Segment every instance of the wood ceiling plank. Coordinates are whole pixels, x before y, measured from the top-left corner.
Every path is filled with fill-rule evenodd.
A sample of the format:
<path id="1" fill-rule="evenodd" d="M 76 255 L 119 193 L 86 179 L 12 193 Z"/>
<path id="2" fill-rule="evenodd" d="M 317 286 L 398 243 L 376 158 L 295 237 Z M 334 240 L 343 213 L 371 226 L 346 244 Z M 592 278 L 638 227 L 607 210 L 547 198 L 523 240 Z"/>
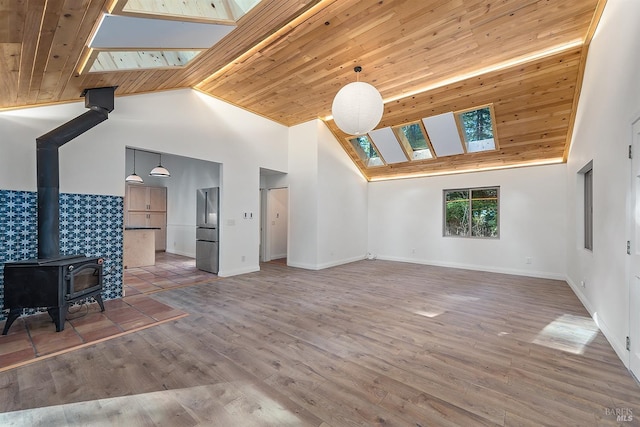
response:
<path id="1" fill-rule="evenodd" d="M 27 5 L 27 0 L 0 0 L 0 43 L 19 43 L 22 41 L 25 16 Z"/>
<path id="2" fill-rule="evenodd" d="M 329 0 L 298 1 L 290 0 L 272 0 L 261 2 L 238 21 L 238 28 L 232 32 L 215 46 L 207 52 L 203 53 L 201 58 L 197 59 L 192 66 L 175 78 L 186 86 L 198 86 L 199 90 L 207 91 L 206 86 L 202 84 L 210 75 L 236 60 L 264 40 L 277 33 L 282 27 L 287 28 L 288 23 L 309 10 L 319 4 L 328 5 L 333 2 Z M 161 89 L 176 84 L 176 80 L 170 79 Z"/>
<path id="3" fill-rule="evenodd" d="M 21 47 L 21 43 L 0 43 L 0 100 L 11 101 L 15 100 L 17 98 L 18 90 L 19 68 Z"/>
<path id="4" fill-rule="evenodd" d="M 37 97 L 36 102 L 41 103 L 45 103 L 54 101 L 58 99 L 61 91 L 60 85 L 64 84 L 64 80 L 68 74 L 69 69 L 66 65 L 70 62 L 75 63 L 75 56 L 79 53 L 71 48 L 76 44 L 81 43 L 86 37 L 78 34 L 78 29 L 82 27 L 82 22 L 91 0 L 66 0 L 63 5 L 48 55 L 47 62 L 44 70 L 40 88 Z M 63 78 L 63 71 L 67 71 L 66 72 Z"/>
<path id="5" fill-rule="evenodd" d="M 319 115 L 328 115 L 330 104 L 327 94 L 334 94 L 338 90 L 317 78 L 318 83 L 311 88 L 304 86 L 305 79 L 272 78 L 275 76 L 286 76 L 304 74 L 318 76 L 327 75 L 325 66 L 322 73 L 300 54 L 297 59 L 286 59 L 282 52 L 294 52 L 304 52 L 304 57 L 316 58 L 321 49 L 315 47 L 325 43 L 313 43 L 309 40 L 325 40 L 327 36 L 319 37 L 321 33 L 310 26 L 303 31 L 296 32 L 276 46 L 270 47 L 268 58 L 257 56 L 249 60 L 235 71 L 236 79 L 219 78 L 212 86 L 202 88 L 224 99 L 234 98 L 235 103 L 246 106 L 255 111 L 262 111 L 264 115 L 289 115 L 292 123 L 309 120 Z M 378 88 L 384 96 L 397 95 L 399 90 L 413 90 L 425 85 L 439 75 L 445 77 L 444 70 L 450 70 L 452 61 L 456 63 L 469 62 L 467 68 L 461 70 L 465 72 L 490 64 L 489 59 L 505 60 L 510 58 L 507 52 L 489 55 L 485 52 L 477 52 L 471 40 L 462 43 L 447 33 L 449 26 L 442 31 L 445 35 L 438 39 L 442 46 L 440 50 L 430 47 L 428 59 L 421 60 L 421 56 L 413 53 L 392 59 L 387 59 L 393 52 L 381 42 L 380 52 L 371 49 L 361 57 L 364 62 L 370 63 L 375 76 L 372 81 L 380 81 Z M 331 26 L 337 40 L 348 40 L 340 43 L 346 51 L 341 61 L 335 61 L 335 55 L 330 59 L 335 62 L 348 62 L 355 56 L 348 52 L 359 45 L 355 36 L 349 36 L 350 32 L 355 35 L 364 33 L 345 25 L 342 29 L 334 18 Z M 305 103 L 307 110 L 322 108 L 314 116 L 302 115 L 300 106 L 282 94 L 295 94 L 303 91 L 307 93 Z M 253 71 L 260 74 L 261 78 L 255 78 L 251 90 L 241 88 L 241 81 Z M 358 23 L 358 12 L 373 8 L 372 2 L 361 2 L 360 9 L 349 15 L 349 24 Z M 417 42 L 404 35 L 399 36 L 394 34 L 393 38 L 407 41 L 407 46 Z M 366 27 L 374 41 L 380 34 L 372 31 L 382 26 L 371 26 Z M 402 73 L 387 70 L 383 62 L 391 63 L 393 69 L 401 69 Z M 521 42 L 510 42 L 526 53 L 531 46 L 520 47 Z M 296 37 L 303 41 L 304 49 L 298 43 Z M 415 70 L 412 75 L 405 70 Z M 347 79 L 353 79 L 352 75 L 348 75 Z M 408 51 L 399 48 L 395 51 Z M 253 90 L 256 86 L 261 89 Z M 248 74 L 243 73 L 243 68 Z"/>
<path id="6" fill-rule="evenodd" d="M 33 70 L 40 29 L 40 25 L 44 11 L 44 1 L 38 1 L 28 2 L 24 17 L 22 46 L 20 58 L 20 71 L 19 75 L 17 97 L 14 103 L 12 104 L 4 100 L 0 101 L 3 107 L 8 107 L 22 105 L 30 105 L 28 101 L 28 97 Z"/>
<path id="7" fill-rule="evenodd" d="M 60 18 L 64 4 L 64 0 L 47 0 L 45 3 L 45 8 L 39 30 L 37 43 L 28 92 L 26 94 L 26 101 L 30 104 L 37 104 L 38 98 L 40 92 L 45 71 L 50 58 L 50 51 Z"/>
<path id="8" fill-rule="evenodd" d="M 90 87 L 98 87 L 90 85 L 84 80 L 84 76 L 78 76 L 77 71 L 86 51 L 86 44 L 94 28 L 102 13 L 106 11 L 106 4 L 109 0 L 85 0 L 85 11 L 74 10 L 73 14 L 82 16 L 81 20 L 76 29 L 75 40 L 62 45 L 57 45 L 62 49 L 66 49 L 69 51 L 68 58 L 65 62 L 61 71 L 61 77 L 58 86 L 57 99 L 73 99 L 79 97 L 83 90 Z M 111 86 L 109 83 L 103 86 Z"/>

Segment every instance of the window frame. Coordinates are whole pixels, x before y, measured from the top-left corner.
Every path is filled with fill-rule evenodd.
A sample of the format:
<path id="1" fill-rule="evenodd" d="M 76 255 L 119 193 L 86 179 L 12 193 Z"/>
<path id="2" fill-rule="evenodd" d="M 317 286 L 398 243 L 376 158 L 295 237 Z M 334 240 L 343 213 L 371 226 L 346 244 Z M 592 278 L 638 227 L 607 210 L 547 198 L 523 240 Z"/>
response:
<path id="1" fill-rule="evenodd" d="M 584 249 L 593 252 L 593 161 L 589 161 L 579 172 L 582 176 L 583 205 L 582 207 L 583 211 L 583 245 Z"/>
<path id="2" fill-rule="evenodd" d="M 479 239 L 500 239 L 500 225 L 501 221 L 500 202 L 501 195 L 500 186 L 484 186 L 480 187 L 473 187 L 444 189 L 443 191 L 442 214 L 442 237 Z M 468 235 L 455 235 L 446 233 L 447 227 L 447 193 L 467 191 L 469 204 L 468 207 L 470 214 L 473 210 L 473 191 L 479 191 L 482 190 L 496 190 L 497 213 L 496 236 L 476 236 L 472 235 L 472 222 L 470 218 L 469 222 Z"/>
<path id="3" fill-rule="evenodd" d="M 490 103 L 465 109 L 454 111 L 454 116 L 461 143 L 465 154 L 471 154 L 489 152 L 494 152 L 500 149 L 497 132 L 497 124 L 495 118 L 494 104 Z M 466 134 L 462 123 L 461 114 L 479 110 L 489 108 L 491 120 L 494 149 L 489 150 L 471 151 L 468 150 L 468 143 L 466 139 Z"/>
<path id="4" fill-rule="evenodd" d="M 422 120 L 409 122 L 394 126 L 390 126 L 399 144 L 410 162 L 427 161 L 433 160 L 437 158 L 429 137 Z M 426 143 L 426 148 L 429 152 L 431 157 L 422 159 L 418 159 L 414 158 L 414 153 L 417 151 L 412 148 L 409 141 L 404 139 L 401 128 L 412 125 L 418 124 Z"/>
<path id="5" fill-rule="evenodd" d="M 380 151 L 371 138 L 368 133 L 367 134 L 357 135 L 350 135 L 349 137 L 345 138 L 349 146 L 353 151 L 365 169 L 372 168 L 383 167 L 387 165 L 387 164 Z M 357 146 L 352 142 L 352 140 L 363 137 L 367 139 L 373 148 L 381 162 L 381 164 L 370 164 L 372 159 L 375 157 L 368 157 L 362 148 L 359 143 Z"/>

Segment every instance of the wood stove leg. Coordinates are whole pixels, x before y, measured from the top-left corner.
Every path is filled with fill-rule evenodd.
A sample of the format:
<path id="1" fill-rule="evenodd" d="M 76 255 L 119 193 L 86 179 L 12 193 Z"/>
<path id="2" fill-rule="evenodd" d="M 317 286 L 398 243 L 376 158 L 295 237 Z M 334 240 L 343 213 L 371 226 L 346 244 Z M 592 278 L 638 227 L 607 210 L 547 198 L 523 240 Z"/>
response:
<path id="1" fill-rule="evenodd" d="M 101 312 L 104 312 L 105 310 L 103 300 L 101 294 L 96 294 L 94 297 L 94 298 L 99 305 L 101 309 Z"/>
<path id="2" fill-rule="evenodd" d="M 61 307 L 51 307 L 47 309 L 48 312 L 56 326 L 56 332 L 60 332 L 60 331 L 64 330 L 64 326 L 68 309 L 68 305 L 65 305 Z"/>
<path id="3" fill-rule="evenodd" d="M 3 335 L 7 335 L 9 329 L 12 324 L 22 313 L 22 309 L 20 308 L 12 308 L 14 309 L 10 309 L 2 334 Z"/>

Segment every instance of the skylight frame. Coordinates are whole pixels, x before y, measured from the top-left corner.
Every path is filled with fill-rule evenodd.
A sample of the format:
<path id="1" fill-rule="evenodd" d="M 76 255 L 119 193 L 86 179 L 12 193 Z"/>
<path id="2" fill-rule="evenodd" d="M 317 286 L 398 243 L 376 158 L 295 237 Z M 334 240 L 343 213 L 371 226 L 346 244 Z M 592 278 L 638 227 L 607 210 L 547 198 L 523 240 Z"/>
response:
<path id="1" fill-rule="evenodd" d="M 184 68 L 191 64 L 191 62 L 199 57 L 201 53 L 208 49 L 91 49 L 85 68 L 81 73 L 102 73 L 125 72 L 129 72 L 147 70 L 174 70 Z M 98 57 L 102 54 L 130 54 L 134 55 L 142 53 L 150 53 L 152 52 L 162 54 L 166 52 L 198 52 L 184 63 L 176 64 L 172 64 L 168 61 L 168 65 L 164 66 L 130 67 L 124 67 L 108 68 L 97 70 L 93 69 L 98 60 Z"/>
<path id="2" fill-rule="evenodd" d="M 125 16 L 131 16 L 172 20 L 210 23 L 231 24 L 237 24 L 238 20 L 259 4 L 263 0 L 257 0 L 245 10 L 242 5 L 238 4 L 235 0 L 212 0 L 208 2 L 185 2 L 173 0 L 167 0 L 154 4 L 157 6 L 155 10 L 151 10 L 128 5 L 132 0 L 113 0 L 109 10 L 113 14 Z M 213 6 L 216 10 L 223 10 L 222 14 L 194 13 L 185 13 L 185 8 L 191 4 L 195 4 L 196 9 L 200 3 Z M 171 10 L 174 6 L 183 11 Z"/>
<path id="3" fill-rule="evenodd" d="M 355 152 L 357 157 L 362 163 L 365 168 L 373 168 L 386 166 L 387 164 L 383 157 L 370 136 L 367 134 L 356 136 L 350 136 L 345 139 L 350 147 Z M 373 149 L 377 155 L 377 157 L 370 157 L 367 155 L 359 142 L 355 143 L 352 141 L 360 139 L 358 138 L 366 138 Z M 372 159 L 380 159 L 380 164 L 374 164 L 378 162 Z"/>
<path id="4" fill-rule="evenodd" d="M 463 146 L 464 154 L 470 154 L 488 152 L 494 152 L 500 150 L 497 132 L 497 125 L 493 103 L 489 103 L 465 109 L 454 111 L 454 116 L 459 135 Z M 461 116 L 466 113 L 480 110 L 489 109 L 492 129 L 492 138 L 494 147 L 493 149 L 471 150 L 469 148 L 469 144 L 462 120 Z M 479 141 L 470 141 L 474 143 Z"/>
<path id="5" fill-rule="evenodd" d="M 262 0 L 212 0 L 208 2 L 185 2 L 174 0 L 156 3 L 151 2 L 151 8 L 145 8 L 144 0 L 135 6 L 136 10 L 126 9 L 130 0 L 111 0 L 101 19 L 96 22 L 76 70 L 78 74 L 120 72 L 129 72 L 141 70 L 173 70 L 186 67 L 203 52 L 218 43 L 237 27 L 238 20 L 260 4 Z M 165 52 L 183 52 L 186 61 L 171 60 L 170 55 L 164 61 L 139 60 L 147 54 L 157 53 L 160 57 Z M 149 31 L 139 30 L 130 34 L 126 32 L 128 20 L 138 22 L 128 27 L 150 26 Z M 206 16 L 205 10 L 224 10 L 221 16 Z M 111 62 L 110 66 L 104 67 L 95 65 L 97 57 L 104 57 L 105 64 Z M 156 34 L 156 37 L 138 37 L 137 34 Z M 169 34 L 162 42 L 163 34 Z M 137 61 L 142 65 L 131 65 Z M 164 23 L 175 22 L 173 26 Z M 110 31 L 116 31 L 114 37 Z M 127 66 L 118 66 L 124 62 Z M 142 25 L 141 21 L 149 24 Z M 204 27 L 205 34 L 201 34 Z"/>
<path id="6" fill-rule="evenodd" d="M 434 150 L 427 132 L 424 125 L 421 120 L 405 123 L 391 127 L 395 136 L 410 162 L 419 161 L 427 161 L 436 159 L 437 156 Z M 416 153 L 425 150 L 416 150 L 415 151 L 401 129 L 412 125 L 418 125 L 426 143 L 426 150 L 428 150 L 430 158 L 415 158 Z"/>

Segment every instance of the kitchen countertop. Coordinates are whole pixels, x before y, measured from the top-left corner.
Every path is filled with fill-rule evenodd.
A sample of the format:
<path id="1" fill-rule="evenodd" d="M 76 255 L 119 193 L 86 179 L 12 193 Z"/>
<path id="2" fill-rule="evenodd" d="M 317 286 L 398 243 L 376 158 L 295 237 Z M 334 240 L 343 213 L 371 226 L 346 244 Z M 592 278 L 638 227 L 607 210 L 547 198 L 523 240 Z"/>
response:
<path id="1" fill-rule="evenodd" d="M 158 227 L 125 227 L 125 230 L 159 230 L 162 228 Z"/>

